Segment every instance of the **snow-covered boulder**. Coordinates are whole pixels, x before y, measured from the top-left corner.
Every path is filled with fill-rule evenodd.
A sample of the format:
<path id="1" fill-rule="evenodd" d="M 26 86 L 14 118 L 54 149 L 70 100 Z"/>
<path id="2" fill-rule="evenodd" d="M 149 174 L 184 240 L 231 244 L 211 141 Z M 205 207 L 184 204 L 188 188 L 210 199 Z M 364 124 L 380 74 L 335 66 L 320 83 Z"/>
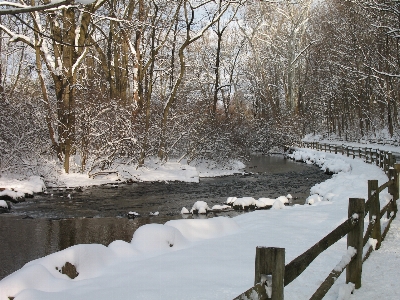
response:
<path id="1" fill-rule="evenodd" d="M 10 205 L 4 200 L 0 200 L 0 213 L 5 213 L 9 212 L 10 209 Z"/>
<path id="2" fill-rule="evenodd" d="M 226 203 L 226 204 L 230 205 L 234 205 L 232 204 L 236 201 L 237 197 L 228 197 Z"/>
<path id="3" fill-rule="evenodd" d="M 141 215 L 138 213 L 133 211 L 129 211 L 127 215 L 128 219 L 135 219 L 133 218 L 138 217 Z"/>
<path id="4" fill-rule="evenodd" d="M 191 210 L 190 209 L 190 213 L 195 214 L 206 214 L 210 209 L 205 201 L 196 201 Z"/>
<path id="5" fill-rule="evenodd" d="M 181 210 L 181 214 L 189 214 L 190 213 L 188 209 L 185 207 L 184 206 Z"/>
<path id="6" fill-rule="evenodd" d="M 25 201 L 25 193 L 12 190 L 8 189 L 2 189 L 4 190 L 0 191 L 0 199 L 3 200 L 12 201 L 10 202 L 16 203 Z"/>
<path id="7" fill-rule="evenodd" d="M 278 200 L 282 202 L 284 204 L 288 204 L 289 202 L 288 198 L 285 196 L 280 196 L 275 200 Z"/>
<path id="8" fill-rule="evenodd" d="M 275 199 L 267 198 L 260 198 L 257 200 L 262 202 L 267 206 L 271 207 L 275 201 Z"/>
<path id="9" fill-rule="evenodd" d="M 256 206 L 256 200 L 252 197 L 245 197 L 241 198 L 237 198 L 234 202 L 233 205 L 234 209 L 244 209 L 242 210 L 249 209 L 254 209 Z"/>
<path id="10" fill-rule="evenodd" d="M 268 208 L 267 204 L 264 202 L 259 200 L 255 200 L 256 206 L 256 207 L 260 209 L 264 208 Z"/>
<path id="11" fill-rule="evenodd" d="M 307 204 L 311 205 L 316 203 L 322 201 L 322 199 L 319 194 L 316 194 L 309 196 L 306 200 L 305 204 Z"/>

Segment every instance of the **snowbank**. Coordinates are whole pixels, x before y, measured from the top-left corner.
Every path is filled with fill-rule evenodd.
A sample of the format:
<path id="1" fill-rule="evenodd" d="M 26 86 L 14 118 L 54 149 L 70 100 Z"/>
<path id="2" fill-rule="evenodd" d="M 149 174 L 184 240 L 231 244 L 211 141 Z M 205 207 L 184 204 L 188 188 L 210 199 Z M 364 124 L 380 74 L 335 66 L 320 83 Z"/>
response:
<path id="1" fill-rule="evenodd" d="M 178 162 L 174 159 L 167 162 L 161 162 L 155 158 L 150 158 L 145 161 L 144 166 L 140 167 L 136 165 L 117 164 L 109 169 L 96 172 L 95 170 L 91 175 L 85 174 L 73 173 L 69 174 L 63 173 L 58 176 L 59 185 L 70 187 L 98 185 L 123 181 L 132 180 L 136 182 L 174 181 L 191 182 L 199 182 L 199 177 L 211 177 L 231 175 L 237 173 L 241 173 L 245 166 L 242 162 L 233 160 L 224 165 L 212 161 L 206 160 L 193 161 L 188 165 L 186 161 Z"/>
<path id="2" fill-rule="evenodd" d="M 8 177 L 3 174 L 0 178 L 0 188 L 6 189 L 4 191 L 0 191 L 0 196 L 7 196 L 14 199 L 23 198 L 27 194 L 31 195 L 34 193 L 43 192 L 46 188 L 44 182 L 42 178 L 38 176 L 31 176 L 25 180 L 21 180 L 12 178 L 12 176 Z"/>

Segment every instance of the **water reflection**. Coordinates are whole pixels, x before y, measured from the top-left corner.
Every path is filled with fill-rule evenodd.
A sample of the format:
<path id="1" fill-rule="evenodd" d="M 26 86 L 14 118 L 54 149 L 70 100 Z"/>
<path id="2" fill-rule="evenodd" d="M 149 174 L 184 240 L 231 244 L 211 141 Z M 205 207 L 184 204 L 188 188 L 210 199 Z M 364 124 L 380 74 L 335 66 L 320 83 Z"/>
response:
<path id="1" fill-rule="evenodd" d="M 1 243 L 0 250 L 0 279 L 20 268 L 30 260 L 48 255 L 57 251 L 65 249 L 73 245 L 87 243 L 96 243 L 107 245 L 115 240 L 123 240 L 129 243 L 135 230 L 140 226 L 149 222 L 148 218 L 141 218 L 133 220 L 129 220 L 124 218 L 81 218 L 60 220 L 38 219 L 23 219 L 19 217 L 7 216 L 2 216 L 0 219 L 0 239 Z"/>

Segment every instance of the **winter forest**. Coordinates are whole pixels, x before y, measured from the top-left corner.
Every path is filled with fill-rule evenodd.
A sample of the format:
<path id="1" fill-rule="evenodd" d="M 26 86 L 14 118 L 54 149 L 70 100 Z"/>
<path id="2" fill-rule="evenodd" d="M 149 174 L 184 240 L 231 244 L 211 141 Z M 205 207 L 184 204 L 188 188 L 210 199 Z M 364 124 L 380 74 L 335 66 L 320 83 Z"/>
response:
<path id="1" fill-rule="evenodd" d="M 87 4 L 74 1 L 28 1 L 0 2 L 0 50 L 1 56 L 0 92 L 0 171 L 42 175 L 50 166 L 68 173 L 77 172 L 87 173 L 107 169 L 116 164 L 144 165 L 146 158 L 157 157 L 161 161 L 172 159 L 191 161 L 202 158 L 224 161 L 231 158 L 244 158 L 249 151 L 267 152 L 273 147 L 291 145 L 310 133 L 352 140 L 386 137 L 398 139 L 400 134 L 399 116 L 400 94 L 400 2 L 396 0 L 374 0 L 356 1 L 334 0 L 231 1 L 191 0 L 98 0 Z M 43 8 L 30 9 L 35 5 Z"/>

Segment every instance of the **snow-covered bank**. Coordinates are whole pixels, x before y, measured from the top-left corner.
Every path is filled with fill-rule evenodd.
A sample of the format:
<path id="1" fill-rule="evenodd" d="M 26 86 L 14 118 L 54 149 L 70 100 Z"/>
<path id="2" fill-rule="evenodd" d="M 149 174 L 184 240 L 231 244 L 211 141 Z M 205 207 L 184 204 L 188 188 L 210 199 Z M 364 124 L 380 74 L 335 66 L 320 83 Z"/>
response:
<path id="1" fill-rule="evenodd" d="M 15 300 L 28 299 L 32 300 L 39 299 L 142 299 L 231 299 L 243 292 L 253 285 L 255 248 L 259 246 L 286 247 L 286 264 L 313 245 L 347 218 L 347 204 L 350 197 L 367 198 L 367 179 L 377 179 L 380 185 L 388 180 L 383 171 L 373 165 L 366 164 L 360 160 L 303 149 L 303 154 L 326 164 L 339 160 L 343 166 L 349 166 L 325 182 L 315 186 L 312 191 L 319 194 L 321 200 L 312 205 L 298 205 L 277 210 L 267 210 L 251 212 L 230 219 L 222 218 L 203 220 L 179 220 L 156 226 L 152 224 L 143 226 L 134 236 L 131 243 L 115 241 L 107 247 L 99 245 L 81 245 L 72 247 L 31 262 L 18 271 L 0 281 L 0 300 L 8 300 L 7 296 L 16 296 Z M 285 288 L 285 299 L 309 299 L 325 277 L 337 264 L 347 251 L 346 240 L 342 239 L 317 258 L 302 275 Z M 59 273 L 56 268 L 60 269 L 68 261 L 75 265 L 80 276 L 73 279 Z M 337 297 L 341 280 L 331 293 Z M 380 201 L 386 201 L 384 196 Z"/>
<path id="2" fill-rule="evenodd" d="M 194 182 L 199 182 L 199 178 L 204 177 L 211 177 L 232 175 L 236 173 L 242 173 L 245 166 L 242 162 L 233 160 L 224 165 L 218 164 L 212 161 L 195 161 L 190 164 L 173 161 L 162 163 L 156 160 L 148 160 L 144 166 L 139 168 L 134 165 L 119 165 L 111 169 L 91 174 L 71 173 L 70 174 L 64 173 L 58 174 L 55 182 L 47 182 L 48 187 L 61 186 L 70 188 L 91 186 L 129 181 L 140 182 L 171 181 Z M 0 196 L 5 195 L 15 199 L 24 197 L 25 194 L 31 194 L 41 192 L 45 189 L 45 178 L 37 176 L 32 176 L 26 179 L 15 179 L 25 177 L 19 174 L 0 174 L 0 190 Z"/>
<path id="3" fill-rule="evenodd" d="M 32 176 L 24 180 L 20 180 L 10 177 L 0 176 L 0 188 L 3 190 L 0 190 L 0 196 L 5 196 L 14 199 L 23 198 L 26 194 L 30 195 L 44 191 L 46 187 L 42 178 L 38 176 Z"/>

